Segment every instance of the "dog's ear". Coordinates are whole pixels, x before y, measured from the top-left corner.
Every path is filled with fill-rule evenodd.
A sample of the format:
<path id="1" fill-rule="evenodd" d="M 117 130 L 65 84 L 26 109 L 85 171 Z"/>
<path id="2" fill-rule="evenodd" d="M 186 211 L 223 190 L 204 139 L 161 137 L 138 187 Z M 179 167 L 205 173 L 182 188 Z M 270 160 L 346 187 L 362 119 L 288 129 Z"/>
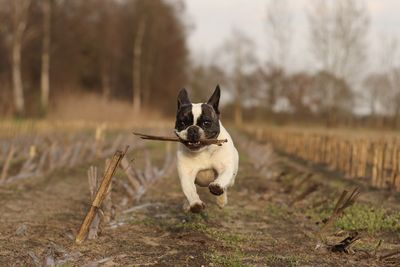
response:
<path id="1" fill-rule="evenodd" d="M 219 85 L 217 85 L 214 91 L 214 92 L 210 98 L 207 103 L 207 104 L 212 105 L 215 111 L 218 115 L 220 114 L 219 110 L 219 106 L 220 94 L 220 89 Z"/>
<path id="2" fill-rule="evenodd" d="M 188 94 L 185 88 L 181 89 L 178 95 L 177 102 L 178 111 L 180 109 L 182 105 L 189 104 L 191 104 L 191 102 L 188 96 Z"/>

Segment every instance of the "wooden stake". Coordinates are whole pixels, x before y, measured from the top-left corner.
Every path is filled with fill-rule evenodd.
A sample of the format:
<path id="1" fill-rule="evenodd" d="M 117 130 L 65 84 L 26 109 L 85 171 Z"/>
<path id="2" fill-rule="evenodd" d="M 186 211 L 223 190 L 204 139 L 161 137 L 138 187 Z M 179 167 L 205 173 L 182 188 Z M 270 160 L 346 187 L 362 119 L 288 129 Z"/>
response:
<path id="1" fill-rule="evenodd" d="M 117 151 L 110 162 L 106 171 L 103 177 L 102 181 L 94 199 L 91 206 L 84 219 L 81 225 L 75 240 L 76 244 L 81 244 L 85 239 L 87 235 L 89 227 L 91 223 L 102 203 L 105 197 L 115 171 L 123 157 L 124 157 L 128 149 L 128 145 L 124 151 Z"/>
<path id="2" fill-rule="evenodd" d="M 14 144 L 12 144 L 9 151 L 4 164 L 0 177 L 0 183 L 2 183 L 6 180 L 8 173 L 8 171 L 15 153 L 15 149 Z"/>

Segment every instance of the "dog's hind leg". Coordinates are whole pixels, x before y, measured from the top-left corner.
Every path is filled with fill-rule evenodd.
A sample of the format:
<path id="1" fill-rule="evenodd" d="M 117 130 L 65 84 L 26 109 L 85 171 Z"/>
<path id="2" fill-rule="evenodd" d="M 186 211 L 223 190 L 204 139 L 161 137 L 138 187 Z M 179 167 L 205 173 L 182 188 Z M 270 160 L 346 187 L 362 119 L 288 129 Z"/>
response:
<path id="1" fill-rule="evenodd" d="M 224 193 L 218 196 L 216 196 L 216 200 L 218 207 L 222 209 L 227 203 L 228 202 L 227 197 L 227 190 L 225 190 Z"/>

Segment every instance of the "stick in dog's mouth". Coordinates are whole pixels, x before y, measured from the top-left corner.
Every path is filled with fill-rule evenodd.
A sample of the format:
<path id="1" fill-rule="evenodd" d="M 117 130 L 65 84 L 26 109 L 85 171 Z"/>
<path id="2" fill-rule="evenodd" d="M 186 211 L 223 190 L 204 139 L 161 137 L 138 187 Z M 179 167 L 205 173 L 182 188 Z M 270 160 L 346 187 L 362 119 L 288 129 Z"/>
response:
<path id="1" fill-rule="evenodd" d="M 186 140 L 184 140 L 178 137 L 169 137 L 161 136 L 149 135 L 135 132 L 131 132 L 135 135 L 145 140 L 150 140 L 165 141 L 180 142 L 186 144 L 184 143 L 191 145 L 216 145 L 221 146 L 223 143 L 228 142 L 227 139 L 221 139 L 223 140 L 215 139 L 202 139 L 196 142 L 190 142 Z"/>

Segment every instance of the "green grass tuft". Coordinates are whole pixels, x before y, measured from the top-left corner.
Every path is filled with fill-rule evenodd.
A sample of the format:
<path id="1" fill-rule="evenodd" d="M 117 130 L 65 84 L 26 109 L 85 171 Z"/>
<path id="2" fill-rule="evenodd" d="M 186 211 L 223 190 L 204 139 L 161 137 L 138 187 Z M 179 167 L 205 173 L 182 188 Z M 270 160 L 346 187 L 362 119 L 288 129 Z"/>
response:
<path id="1" fill-rule="evenodd" d="M 212 262 L 213 264 L 217 266 L 236 267 L 249 266 L 243 264 L 241 259 L 243 256 L 236 253 L 227 255 L 223 255 L 219 254 L 215 251 L 210 254 L 204 254 L 205 258 Z"/>
<path id="2" fill-rule="evenodd" d="M 335 222 L 335 226 L 340 228 L 344 230 L 366 230 L 371 233 L 386 231 L 400 231 L 400 213 L 388 214 L 388 212 L 381 208 L 372 208 L 364 204 L 356 204 L 350 207 L 345 211 L 345 215 L 343 216 Z"/>

